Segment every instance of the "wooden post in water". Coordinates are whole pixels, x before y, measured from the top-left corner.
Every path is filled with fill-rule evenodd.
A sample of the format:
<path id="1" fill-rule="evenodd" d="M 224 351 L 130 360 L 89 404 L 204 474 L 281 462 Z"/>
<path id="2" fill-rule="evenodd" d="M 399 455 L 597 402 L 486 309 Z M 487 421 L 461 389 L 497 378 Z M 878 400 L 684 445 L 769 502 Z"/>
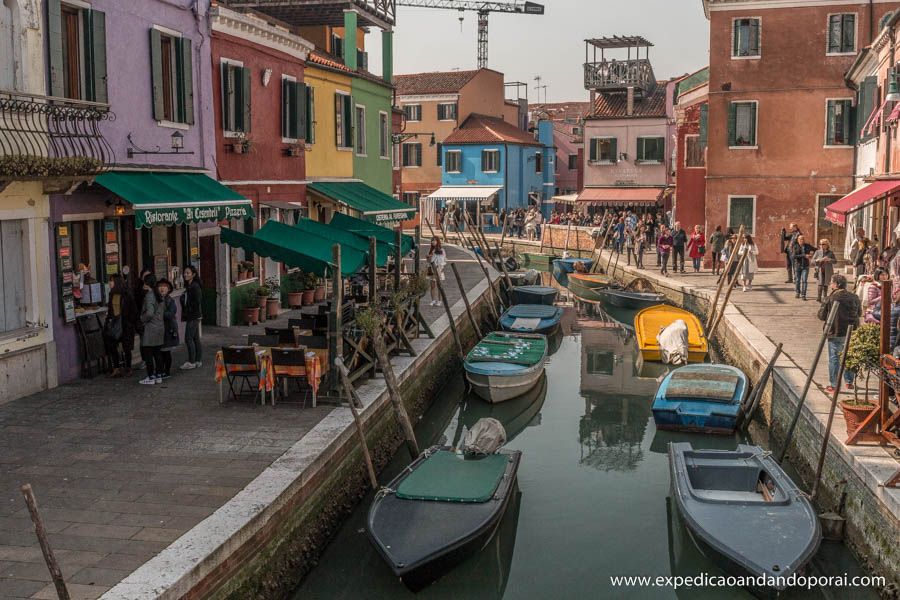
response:
<path id="1" fill-rule="evenodd" d="M 501 233 L 501 238 L 500 243 L 501 247 L 502 247 L 505 237 L 507 229 L 507 228 L 509 216 L 508 212 L 505 216 L 504 214 L 504 220 Z"/>
<path id="2" fill-rule="evenodd" d="M 739 241 L 743 238 L 744 226 L 741 224 L 738 235 L 726 265 L 721 275 L 706 324 L 707 331 L 711 327 L 718 307 L 718 300 L 724 284 L 727 279 L 727 273 L 735 258 L 739 247 Z M 735 275 L 735 280 L 737 277 L 737 269 Z"/>
<path id="3" fill-rule="evenodd" d="M 341 358 L 336 358 L 334 362 L 336 369 L 340 372 L 347 400 L 354 419 L 355 425 L 360 442 L 371 486 L 373 490 L 378 491 L 378 484 L 366 438 L 365 433 L 361 419 L 356 407 L 356 395 L 352 384 L 349 379 L 348 372 Z"/>
<path id="4" fill-rule="evenodd" d="M 458 271 L 455 261 L 451 266 L 458 284 L 465 306 L 468 317 L 472 324 L 479 341 L 482 337 L 480 329 L 472 312 L 465 288 L 464 288 L 463 283 Z"/>
<path id="5" fill-rule="evenodd" d="M 405 435 L 407 447 L 412 459 L 417 458 L 420 453 L 413 428 L 403 403 L 399 384 L 394 373 L 384 342 L 384 336 L 377 332 L 373 337 L 375 353 L 382 370 L 391 401 L 396 411 Z"/>
<path id="6" fill-rule="evenodd" d="M 488 286 L 490 298 L 490 309 L 495 320 L 499 321 L 499 314 L 496 309 L 495 302 L 499 301 L 499 297 L 495 299 L 494 288 L 488 271 L 480 256 L 475 252 L 476 259 L 485 276 L 488 283 Z"/>
<path id="7" fill-rule="evenodd" d="M 48 537 L 39 513 L 35 497 L 32 488 L 31 484 L 24 484 L 21 488 L 34 528 L 40 546 L 47 566 L 54 584 L 59 600 L 71 600 L 58 563 L 50 545 Z"/>
<path id="8" fill-rule="evenodd" d="M 369 239 L 369 255 L 368 259 L 369 281 L 369 304 L 374 308 L 377 304 L 377 264 L 376 260 L 377 244 L 377 239 L 372 235 Z"/>
<path id="9" fill-rule="evenodd" d="M 564 258 L 568 250 L 570 234 L 571 230 L 571 218 L 568 223 L 566 235 L 565 240 L 565 246 L 563 256 Z"/>
<path id="10" fill-rule="evenodd" d="M 778 343 L 775 351 L 765 369 L 758 380 L 747 402 L 746 409 L 743 414 L 738 425 L 741 430 L 745 431 L 747 430 L 762 396 L 767 381 L 782 350 L 782 343 Z"/>
<path id="11" fill-rule="evenodd" d="M 328 323 L 328 339 L 329 359 L 333 360 L 342 356 L 343 345 L 341 316 L 342 294 L 341 248 L 339 244 L 333 244 L 332 249 L 332 300 Z M 328 386 L 330 390 L 338 390 L 340 384 L 338 375 L 334 369 L 328 369 Z"/>
<path id="12" fill-rule="evenodd" d="M 549 223 L 541 223 L 540 227 L 541 231 L 539 238 L 540 243 L 539 252 L 541 254 L 543 253 L 544 239 L 544 235 L 545 229 L 550 227 Z"/>
<path id="13" fill-rule="evenodd" d="M 508 293 L 512 294 L 511 293 L 513 286 L 506 267 L 505 263 L 502 258 L 498 261 L 500 265 L 506 281 Z M 499 247 L 495 243 L 495 247 L 497 251 L 498 256 L 501 255 Z"/>
<path id="14" fill-rule="evenodd" d="M 449 323 L 450 328 L 458 350 L 458 356 L 463 363 L 465 359 L 465 356 L 463 346 L 454 320 L 451 311 L 444 288 L 438 273 L 435 272 L 434 277 L 441 299 L 442 304 L 445 310 Z"/>
<path id="15" fill-rule="evenodd" d="M 422 315 L 420 309 L 420 297 L 417 295 L 415 299 L 415 309 L 417 325 L 416 338 L 418 337 L 420 330 L 423 330 L 429 338 L 433 339 L 435 337 L 429 326 Z M 421 272 L 420 260 L 421 261 L 420 251 L 421 245 L 421 225 L 415 227 L 415 243 L 414 266 L 414 272 L 418 278 Z"/>
<path id="16" fill-rule="evenodd" d="M 738 280 L 740 271 L 744 262 L 749 254 L 750 253 L 746 251 L 738 262 L 734 277 L 728 287 L 722 306 L 717 315 L 712 325 L 706 334 L 707 340 L 711 339 L 714 332 L 723 315 L 731 294 Z"/>
<path id="17" fill-rule="evenodd" d="M 395 244 L 394 261 L 395 265 L 394 280 L 394 289 L 396 293 L 400 288 L 401 278 L 402 254 L 401 246 L 402 248 L 402 232 L 398 228 L 395 232 Z"/>

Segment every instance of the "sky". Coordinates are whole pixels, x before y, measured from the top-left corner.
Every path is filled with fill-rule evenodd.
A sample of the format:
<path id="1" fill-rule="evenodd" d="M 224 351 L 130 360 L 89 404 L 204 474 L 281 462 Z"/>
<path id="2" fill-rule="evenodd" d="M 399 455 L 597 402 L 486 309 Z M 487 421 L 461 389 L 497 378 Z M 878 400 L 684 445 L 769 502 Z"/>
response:
<path id="1" fill-rule="evenodd" d="M 543 0 L 546 15 L 492 13 L 489 17 L 489 44 L 488 67 L 504 73 L 506 81 L 520 81 L 529 83 L 528 98 L 531 103 L 537 102 L 534 77 L 540 76 L 547 89 L 540 91 L 540 101 L 558 102 L 565 101 L 587 101 L 590 96 L 583 86 L 584 39 L 616 35 L 641 35 L 654 44 L 649 55 L 656 77 L 660 80 L 693 72 L 708 64 L 708 22 L 703 13 L 701 0 Z M 477 14 L 471 11 L 460 13 L 455 10 L 414 8 L 398 6 L 394 40 L 394 74 L 473 69 L 477 67 Z M 381 73 L 381 47 L 380 32 L 374 28 L 366 40 L 371 72 Z M 459 15 L 465 16 L 460 28 Z"/>

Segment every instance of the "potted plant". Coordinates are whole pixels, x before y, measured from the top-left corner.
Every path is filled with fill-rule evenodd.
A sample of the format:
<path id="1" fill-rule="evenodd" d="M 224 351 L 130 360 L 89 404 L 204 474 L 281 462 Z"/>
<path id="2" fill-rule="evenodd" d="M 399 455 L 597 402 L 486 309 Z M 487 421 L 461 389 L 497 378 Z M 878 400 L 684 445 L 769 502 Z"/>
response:
<path id="1" fill-rule="evenodd" d="M 281 301 L 280 288 L 280 280 L 278 276 L 274 276 L 266 279 L 266 286 L 269 290 L 269 294 L 266 303 L 266 315 L 268 319 L 273 319 L 277 317 L 279 313 L 279 309 Z"/>
<path id="2" fill-rule="evenodd" d="M 290 274 L 289 279 L 290 286 L 293 291 L 288 291 L 287 298 L 288 305 L 292 308 L 299 308 L 303 303 L 302 301 L 303 295 L 301 290 L 303 273 L 302 271 L 296 271 Z"/>
<path id="3" fill-rule="evenodd" d="M 232 149 L 234 153 L 238 154 L 242 154 L 249 153 L 252 147 L 252 139 L 244 133 L 242 131 L 235 140 L 235 141 L 232 145 Z"/>
<path id="4" fill-rule="evenodd" d="M 286 148 L 286 152 L 287 156 L 293 157 L 297 157 L 301 156 L 304 151 L 304 146 L 299 143 L 293 143 Z"/>
<path id="5" fill-rule="evenodd" d="M 256 289 L 258 307 L 260 308 L 259 321 L 263 323 L 266 319 L 266 310 L 267 302 L 270 291 L 264 284 Z"/>
<path id="6" fill-rule="evenodd" d="M 317 277 L 314 273 L 308 272 L 303 275 L 301 282 L 302 294 L 302 305 L 310 305 L 314 303 L 315 299 L 315 292 Z"/>
<path id="7" fill-rule="evenodd" d="M 257 306 L 246 306 L 241 309 L 242 321 L 247 325 L 251 325 L 260 323 L 260 308 L 257 304 Z"/>
<path id="8" fill-rule="evenodd" d="M 316 284 L 314 296 L 314 301 L 319 302 L 324 301 L 326 297 L 326 290 L 325 279 L 316 277 Z"/>
<path id="9" fill-rule="evenodd" d="M 868 323 L 852 332 L 845 368 L 854 373 L 854 396 L 852 400 L 840 402 L 840 406 L 846 422 L 848 434 L 856 430 L 861 422 L 878 406 L 870 401 L 868 395 L 868 385 L 871 373 L 877 370 L 880 357 L 880 325 L 876 323 Z M 865 385 L 865 394 L 863 399 L 859 398 L 856 381 L 862 372 L 866 372 Z"/>

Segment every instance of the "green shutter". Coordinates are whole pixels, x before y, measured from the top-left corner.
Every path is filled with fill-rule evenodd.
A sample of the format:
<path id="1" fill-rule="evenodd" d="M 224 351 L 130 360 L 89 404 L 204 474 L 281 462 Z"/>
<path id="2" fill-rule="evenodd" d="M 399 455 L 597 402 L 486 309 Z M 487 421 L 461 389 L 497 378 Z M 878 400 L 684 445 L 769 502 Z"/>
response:
<path id="1" fill-rule="evenodd" d="M 591 138 L 589 142 L 589 161 L 597 161 L 599 153 L 599 139 L 595 138 Z"/>
<path id="2" fill-rule="evenodd" d="M 487 151 L 483 149 L 482 154 L 482 162 L 481 171 L 483 172 L 487 172 Z"/>
<path id="3" fill-rule="evenodd" d="M 750 104 L 750 145 L 755 146 L 759 145 L 758 144 L 756 127 L 757 119 L 757 110 L 758 104 L 754 102 Z"/>
<path id="4" fill-rule="evenodd" d="M 855 42 L 854 38 L 855 34 L 855 14 L 845 14 L 843 17 L 843 26 L 841 48 L 841 52 L 852 52 L 855 46 Z"/>
<path id="5" fill-rule="evenodd" d="M 835 108 L 834 101 L 830 100 L 827 102 L 826 117 L 826 145 L 834 145 L 834 141 L 835 133 L 834 129 L 835 115 Z"/>
<path id="6" fill-rule="evenodd" d="M 854 143 L 854 136 L 851 124 L 853 121 L 854 109 L 850 100 L 843 100 L 843 107 L 842 115 L 843 119 L 843 130 L 845 138 L 843 142 L 846 145 L 850 145 Z"/>
<path id="7" fill-rule="evenodd" d="M 176 40 L 179 60 L 179 101 L 181 122 L 190 125 L 194 125 L 194 103 L 192 69 L 192 43 L 190 39 L 180 38 Z"/>
<path id="8" fill-rule="evenodd" d="M 736 106 L 734 102 L 728 104 L 727 138 L 727 143 L 729 147 L 736 146 Z"/>
<path id="9" fill-rule="evenodd" d="M 871 136 L 862 131 L 869 117 L 875 109 L 877 85 L 877 76 L 868 76 L 863 82 L 860 88 L 860 96 L 857 111 L 857 130 L 855 133 L 862 139 L 867 139 Z"/>
<path id="10" fill-rule="evenodd" d="M 282 137 L 289 137 L 289 89 L 292 82 L 282 78 L 282 106 L 281 133 Z"/>
<path id="11" fill-rule="evenodd" d="M 59 97 L 64 97 L 65 93 L 64 76 L 64 70 L 62 50 L 62 40 L 61 11 L 60 0 L 48 0 L 48 30 L 50 77 L 50 92 L 52 96 Z"/>
<path id="12" fill-rule="evenodd" d="M 740 48 L 740 19 L 735 19 L 733 22 L 733 51 L 732 56 L 739 56 Z"/>
<path id="13" fill-rule="evenodd" d="M 645 153 L 645 142 L 644 138 L 639 137 L 637 140 L 637 153 L 636 160 L 646 160 Z"/>
<path id="14" fill-rule="evenodd" d="M 240 108 L 241 122 L 241 131 L 248 133 L 251 131 L 251 72 L 249 68 L 240 67 L 241 83 L 241 104 Z"/>
<path id="15" fill-rule="evenodd" d="M 343 107 L 343 95 L 335 92 L 335 100 L 334 104 L 335 116 L 335 143 L 337 147 L 344 147 L 344 141 L 342 127 L 342 119 L 341 115 Z"/>
<path id="16" fill-rule="evenodd" d="M 85 62 L 85 99 L 101 103 L 108 103 L 107 85 L 106 81 L 107 75 L 107 68 L 105 43 L 106 39 L 105 30 L 105 14 L 101 11 L 86 9 L 82 9 L 82 15 L 84 27 L 84 37 L 83 41 Z"/>
<path id="17" fill-rule="evenodd" d="M 611 162 L 616 163 L 618 162 L 617 142 L 617 138 L 611 138 L 610 141 L 610 154 L 611 154 L 610 158 Z"/>
<path id="18" fill-rule="evenodd" d="M 297 93 L 297 101 L 295 106 L 296 122 L 296 137 L 299 139 L 308 140 L 307 134 L 308 128 L 308 113 L 307 115 L 308 90 L 306 84 L 302 82 L 298 82 L 294 84 Z"/>
<path id="19" fill-rule="evenodd" d="M 416 154 L 416 158 L 415 165 L 421 167 L 422 165 L 422 144 L 420 143 L 415 144 Z"/>
<path id="20" fill-rule="evenodd" d="M 152 100 L 153 118 L 158 121 L 164 120 L 164 108 L 161 51 L 161 32 L 151 27 L 150 32 L 151 79 L 152 85 Z"/>
<path id="21" fill-rule="evenodd" d="M 699 108 L 700 113 L 699 128 L 699 143 L 701 148 L 705 148 L 707 146 L 708 138 L 708 104 L 702 104 Z"/>
<path id="22" fill-rule="evenodd" d="M 355 134 L 353 103 L 352 96 L 346 94 L 343 98 L 343 113 L 345 122 L 344 133 L 344 147 L 350 148 L 354 147 Z"/>
<path id="23" fill-rule="evenodd" d="M 297 139 L 299 134 L 297 115 L 296 111 L 298 103 L 298 88 L 296 82 L 287 80 L 283 80 L 287 89 L 288 95 L 287 102 L 285 107 L 286 131 L 285 137 Z"/>
<path id="24" fill-rule="evenodd" d="M 307 85 L 306 87 L 307 99 L 307 115 L 306 122 L 307 126 L 305 140 L 306 138 L 307 143 L 315 143 L 315 103 L 314 88 Z"/>
<path id="25" fill-rule="evenodd" d="M 437 166 L 442 166 L 443 162 L 443 145 L 442 143 L 438 143 L 436 147 L 437 147 Z"/>
<path id="26" fill-rule="evenodd" d="M 222 122 L 223 130 L 230 131 L 234 130 L 233 124 L 229 122 L 229 97 L 234 93 L 229 76 L 229 72 L 230 66 L 226 63 L 220 63 L 221 83 L 221 90 L 222 100 L 221 104 L 222 110 Z"/>

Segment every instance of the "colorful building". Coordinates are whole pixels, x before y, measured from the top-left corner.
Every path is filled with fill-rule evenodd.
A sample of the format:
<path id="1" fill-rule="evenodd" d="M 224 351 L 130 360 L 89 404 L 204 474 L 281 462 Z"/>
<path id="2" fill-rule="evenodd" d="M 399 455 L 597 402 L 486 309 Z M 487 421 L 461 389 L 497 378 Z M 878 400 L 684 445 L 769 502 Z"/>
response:
<path id="1" fill-rule="evenodd" d="M 584 118 L 590 110 L 590 104 L 586 102 L 536 103 L 529 107 L 530 121 L 544 120 L 552 121 L 554 129 L 554 146 L 556 150 L 554 196 L 577 196 L 581 189 L 579 181 L 579 151 L 583 146 L 583 136 Z"/>
<path id="2" fill-rule="evenodd" d="M 706 221 L 706 153 L 708 126 L 709 68 L 704 68 L 683 78 L 677 85 L 675 109 L 676 133 L 674 215 L 686 228 L 696 224 L 704 225 Z"/>

